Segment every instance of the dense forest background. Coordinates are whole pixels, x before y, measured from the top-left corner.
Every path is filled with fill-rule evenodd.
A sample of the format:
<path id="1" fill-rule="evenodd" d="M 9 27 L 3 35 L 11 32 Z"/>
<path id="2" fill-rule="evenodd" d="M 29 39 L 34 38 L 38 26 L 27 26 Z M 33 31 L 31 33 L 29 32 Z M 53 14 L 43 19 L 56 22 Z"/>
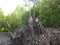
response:
<path id="1" fill-rule="evenodd" d="M 8 31 L 7 21 L 11 25 L 11 29 L 14 30 L 14 28 L 23 26 L 27 24 L 28 18 L 29 17 L 29 12 L 30 12 L 32 17 L 34 16 L 34 12 L 35 12 L 35 17 L 38 17 L 41 23 L 44 27 L 53 27 L 54 28 L 60 27 L 60 0 L 42 0 L 41 2 L 40 0 L 37 1 L 35 1 L 35 7 L 33 6 L 31 7 L 31 9 L 28 10 L 27 12 L 26 8 L 28 6 L 28 4 L 25 4 L 25 7 L 19 6 L 19 5 L 16 8 L 13 13 L 9 14 L 7 16 L 5 16 L 4 12 L 3 12 L 3 10 L 0 8 L 0 32 Z M 30 0 L 29 2 L 32 1 L 34 5 L 34 0 Z M 26 2 L 26 0 L 24 0 Z M 36 9 L 34 10 L 34 8 Z M 31 12 L 30 11 L 31 11 Z"/>

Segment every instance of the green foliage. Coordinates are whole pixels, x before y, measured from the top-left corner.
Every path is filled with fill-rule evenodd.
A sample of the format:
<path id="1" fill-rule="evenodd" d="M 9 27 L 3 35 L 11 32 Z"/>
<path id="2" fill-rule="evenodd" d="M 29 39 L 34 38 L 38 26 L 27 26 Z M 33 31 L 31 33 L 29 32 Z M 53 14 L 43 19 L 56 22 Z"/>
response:
<path id="1" fill-rule="evenodd" d="M 8 14 L 7 16 L 4 15 L 2 10 L 0 8 L 0 32 L 8 31 L 8 27 L 7 22 L 11 25 L 11 28 L 12 30 L 17 27 L 24 26 L 26 23 L 28 19 L 28 13 L 24 7 L 17 6 L 15 10 L 12 14 Z"/>
<path id="2" fill-rule="evenodd" d="M 37 17 L 41 20 L 42 24 L 46 27 L 60 27 L 60 0 L 42 0 L 41 2 L 36 4 L 35 7 L 35 17 Z M 32 17 L 34 14 L 33 15 L 34 12 L 34 8 L 31 9 Z"/>
<path id="3" fill-rule="evenodd" d="M 40 12 L 41 16 L 39 16 L 41 20 L 43 25 L 46 27 L 59 27 L 60 25 L 60 17 L 59 19 L 60 15 L 60 12 L 59 14 L 60 10 L 60 0 L 42 0 L 42 2 L 40 4 Z"/>
<path id="4" fill-rule="evenodd" d="M 43 1 L 39 2 L 41 0 L 38 0 L 37 2 L 36 0 L 35 10 L 34 7 L 31 7 L 31 16 L 33 17 L 35 12 L 35 17 L 38 17 L 41 21 L 43 25 L 43 26 L 48 27 L 60 27 L 60 0 L 42 0 Z M 0 32 L 8 31 L 8 27 L 7 22 L 11 25 L 11 29 L 14 30 L 14 28 L 18 27 L 23 26 L 26 24 L 27 24 L 28 19 L 29 17 L 28 18 L 29 14 L 28 13 L 30 10 L 28 12 L 25 7 L 17 6 L 13 13 L 9 14 L 6 16 L 4 14 L 1 8 L 0 9 Z M 33 2 L 35 0 L 30 0 Z"/>
<path id="5" fill-rule="evenodd" d="M 1 8 L 0 9 L 0 31 L 7 31 L 6 21 L 6 17 L 5 17 Z"/>
<path id="6" fill-rule="evenodd" d="M 24 26 L 26 24 L 27 20 L 27 15 L 28 17 L 27 12 L 24 7 L 17 6 L 15 11 L 11 14 L 6 17 L 7 20 L 11 26 L 12 30 L 17 27 Z"/>

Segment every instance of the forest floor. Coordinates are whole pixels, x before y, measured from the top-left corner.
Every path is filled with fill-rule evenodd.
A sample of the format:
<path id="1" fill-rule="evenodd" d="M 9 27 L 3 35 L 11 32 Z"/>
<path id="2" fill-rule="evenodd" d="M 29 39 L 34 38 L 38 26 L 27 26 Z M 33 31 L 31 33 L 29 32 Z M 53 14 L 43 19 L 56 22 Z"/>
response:
<path id="1" fill-rule="evenodd" d="M 46 31 L 44 35 L 46 36 L 46 35 L 51 37 L 49 39 L 52 39 L 50 40 L 51 42 L 50 42 L 51 44 L 50 45 L 60 45 L 59 41 L 60 42 L 60 28 L 45 28 L 45 30 Z M 11 45 L 11 38 L 10 35 L 8 34 L 8 32 L 0 32 L 0 45 Z M 45 34 L 46 34 L 46 35 Z M 48 34 L 48 35 L 47 34 Z M 53 41 L 54 41 L 54 42 Z M 57 44 L 56 44 L 57 43 Z"/>

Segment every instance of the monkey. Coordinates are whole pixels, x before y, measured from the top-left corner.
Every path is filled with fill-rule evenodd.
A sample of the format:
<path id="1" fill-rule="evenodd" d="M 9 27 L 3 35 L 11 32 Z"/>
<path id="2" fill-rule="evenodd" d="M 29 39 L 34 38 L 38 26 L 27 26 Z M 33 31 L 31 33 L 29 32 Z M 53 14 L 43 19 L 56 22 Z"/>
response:
<path id="1" fill-rule="evenodd" d="M 35 31 L 35 34 L 38 36 L 43 33 L 42 32 L 39 22 L 37 17 L 36 19 L 34 19 L 33 23 L 33 27 Z"/>

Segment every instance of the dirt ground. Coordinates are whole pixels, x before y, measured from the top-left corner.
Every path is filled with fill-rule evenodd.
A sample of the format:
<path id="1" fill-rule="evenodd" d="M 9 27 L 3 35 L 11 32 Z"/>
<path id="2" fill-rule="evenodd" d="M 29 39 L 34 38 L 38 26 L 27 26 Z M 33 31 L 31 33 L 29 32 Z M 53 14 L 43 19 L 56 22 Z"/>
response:
<path id="1" fill-rule="evenodd" d="M 36 43 L 39 43 L 39 45 L 60 45 L 60 28 L 54 29 L 56 28 L 45 28 L 45 30 L 44 30 L 42 35 L 40 35 L 41 38 L 40 39 L 38 38 L 35 39 L 42 41 L 41 42 L 37 41 Z M 0 33 L 0 45 L 18 45 L 16 44 L 21 45 L 25 45 L 20 43 L 23 43 L 20 41 L 23 41 L 18 39 L 20 38 L 12 39 L 11 40 L 11 36 L 7 33 L 3 32 L 4 33 Z M 30 45 L 29 43 L 28 45 Z M 30 36 L 30 38 L 31 38 L 31 37 Z M 26 41 L 26 40 L 25 39 L 25 41 Z M 18 44 L 19 43 L 21 44 Z M 32 43 L 32 45 L 33 45 L 33 44 Z"/>

